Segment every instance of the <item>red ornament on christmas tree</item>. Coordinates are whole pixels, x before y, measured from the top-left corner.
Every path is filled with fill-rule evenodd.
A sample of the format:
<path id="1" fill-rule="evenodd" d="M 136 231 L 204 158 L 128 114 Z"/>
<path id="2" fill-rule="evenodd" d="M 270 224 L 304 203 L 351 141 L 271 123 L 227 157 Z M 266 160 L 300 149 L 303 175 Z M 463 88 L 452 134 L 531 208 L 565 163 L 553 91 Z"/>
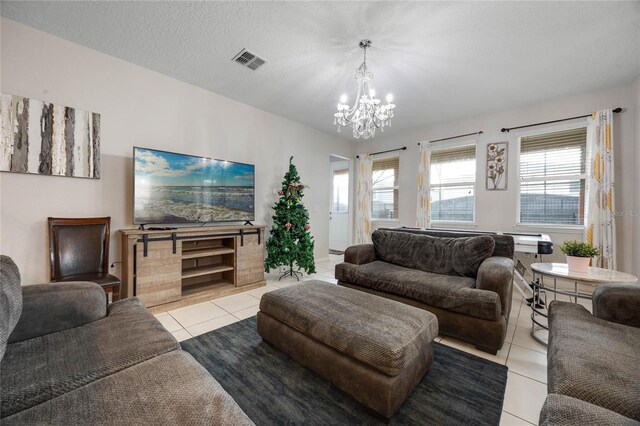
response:
<path id="1" fill-rule="evenodd" d="M 286 223 L 285 226 L 288 231 L 292 226 L 292 224 L 290 223 Z"/>
<path id="2" fill-rule="evenodd" d="M 309 230 L 310 229 L 310 225 L 309 224 L 305 224 L 304 227 L 305 230 Z"/>

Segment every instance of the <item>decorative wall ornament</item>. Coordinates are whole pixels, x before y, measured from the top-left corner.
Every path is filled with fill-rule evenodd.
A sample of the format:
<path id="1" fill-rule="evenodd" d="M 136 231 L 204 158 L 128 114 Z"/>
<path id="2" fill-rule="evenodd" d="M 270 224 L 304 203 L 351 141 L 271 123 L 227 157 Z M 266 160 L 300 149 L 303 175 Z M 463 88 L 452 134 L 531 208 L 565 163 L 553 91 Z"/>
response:
<path id="1" fill-rule="evenodd" d="M 486 182 L 486 186 L 487 190 L 507 190 L 507 176 L 508 142 L 502 142 L 500 143 L 492 143 L 487 145 L 487 159 Z"/>
<path id="2" fill-rule="evenodd" d="M 1 134 L 0 145 L 0 171 L 22 173 L 77 177 L 100 179 L 100 114 L 85 111 L 15 95 L 1 94 L 0 113 Z"/>

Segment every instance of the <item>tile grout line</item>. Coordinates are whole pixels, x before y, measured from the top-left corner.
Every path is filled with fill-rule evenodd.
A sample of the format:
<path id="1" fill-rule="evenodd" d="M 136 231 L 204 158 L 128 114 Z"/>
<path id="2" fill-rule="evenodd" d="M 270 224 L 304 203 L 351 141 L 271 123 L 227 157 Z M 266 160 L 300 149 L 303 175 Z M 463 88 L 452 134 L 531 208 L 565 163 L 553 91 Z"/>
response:
<path id="1" fill-rule="evenodd" d="M 510 373 L 515 374 L 524 378 L 526 378 L 530 380 L 532 380 L 541 384 L 545 386 L 546 388 L 547 384 L 548 383 L 544 383 L 536 379 L 526 376 L 523 374 L 515 372 L 516 371 L 509 370 Z"/>
<path id="2" fill-rule="evenodd" d="M 181 331 L 185 331 L 189 336 L 194 337 L 189 331 L 183 328 L 182 329 L 174 331 L 175 332 L 171 332 L 172 335 L 177 332 Z"/>
<path id="3" fill-rule="evenodd" d="M 516 327 L 514 327 L 514 331 L 511 337 L 511 340 L 508 352 L 507 351 L 507 356 L 505 360 L 505 364 L 503 364 L 507 367 L 507 371 L 511 371 L 510 370 L 507 364 L 508 364 L 509 358 L 513 344 L 513 341 L 515 337 L 515 332 L 517 328 L 517 321 L 519 318 L 522 308 L 522 299 L 519 305 L 518 314 L 516 317 Z M 506 388 L 505 391 L 506 393 Z"/>
<path id="4" fill-rule="evenodd" d="M 176 318 L 167 311 L 167 315 L 168 313 L 170 317 L 179 324 L 182 328 L 186 330 L 186 329 L 182 323 Z"/>
<path id="5" fill-rule="evenodd" d="M 530 350 L 530 351 L 538 353 L 543 355 L 547 355 L 547 352 L 543 352 L 540 350 L 533 349 L 517 344 L 512 342 L 512 343 L 520 348 Z"/>
<path id="6" fill-rule="evenodd" d="M 239 319 L 232 314 L 228 314 L 226 315 L 209 320 L 190 326 L 190 328 L 198 325 L 203 324 L 206 322 L 211 321 L 225 317 L 230 316 L 235 320 L 227 324 L 228 325 L 230 325 L 236 322 L 238 322 Z M 208 331 L 207 332 L 196 335 L 192 334 L 189 330 L 185 330 L 188 332 L 193 336 L 191 337 L 196 337 L 203 334 L 207 333 Z M 224 326 L 216 327 L 215 329 L 209 330 L 209 331 L 213 331 L 226 326 L 226 325 L 222 325 Z"/>
<path id="7" fill-rule="evenodd" d="M 529 420 L 523 419 L 523 418 L 512 413 L 503 409 L 502 411 L 507 413 L 512 416 L 518 418 L 518 419 L 523 421 L 528 424 L 536 426 L 535 425 L 535 424 L 528 421 Z"/>
<path id="8" fill-rule="evenodd" d="M 233 315 L 233 314 L 225 310 L 217 305 L 214 305 L 217 307 L 221 309 L 225 312 L 225 315 L 215 316 L 217 317 L 207 319 L 203 321 L 198 322 L 188 326 L 188 327 L 192 327 L 203 323 L 209 321 L 228 315 Z M 177 319 L 172 316 L 172 318 L 186 330 L 187 327 L 186 327 Z"/>

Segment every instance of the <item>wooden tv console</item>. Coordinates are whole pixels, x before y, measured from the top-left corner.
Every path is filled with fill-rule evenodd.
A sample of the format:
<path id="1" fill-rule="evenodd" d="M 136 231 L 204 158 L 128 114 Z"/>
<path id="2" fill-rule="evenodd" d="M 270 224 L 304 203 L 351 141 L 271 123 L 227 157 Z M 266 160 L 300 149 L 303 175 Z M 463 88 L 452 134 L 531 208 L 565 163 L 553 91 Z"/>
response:
<path id="1" fill-rule="evenodd" d="M 260 287 L 265 285 L 264 272 L 264 226 L 217 226 L 213 227 L 194 227 L 155 231 L 134 229 L 121 229 L 123 267 L 121 297 L 139 297 L 153 313 L 161 312 Z"/>

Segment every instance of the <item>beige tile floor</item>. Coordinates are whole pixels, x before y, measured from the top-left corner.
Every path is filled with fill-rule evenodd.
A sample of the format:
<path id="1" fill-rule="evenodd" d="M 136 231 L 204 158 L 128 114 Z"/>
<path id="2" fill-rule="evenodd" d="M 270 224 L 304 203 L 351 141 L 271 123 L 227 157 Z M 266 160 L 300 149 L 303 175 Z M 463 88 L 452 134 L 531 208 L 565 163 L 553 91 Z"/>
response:
<path id="1" fill-rule="evenodd" d="M 538 424 L 539 414 L 547 393 L 546 383 L 547 375 L 546 347 L 536 342 L 529 334 L 531 324 L 529 308 L 518 293 L 514 291 L 512 310 L 505 344 L 496 356 L 476 350 L 471 344 L 449 337 L 439 336 L 436 341 L 495 362 L 507 365 L 509 369 L 501 426 Z M 279 273 L 273 272 L 266 275 L 267 285 L 262 288 L 162 313 L 156 315 L 159 321 L 180 341 L 223 327 L 256 314 L 261 296 L 269 291 L 295 284 L 295 279 L 278 280 Z M 329 260 L 316 265 L 317 273 L 311 276 L 305 276 L 303 280 L 317 279 L 329 282 L 336 283 L 334 276 L 334 265 L 342 261 L 342 256 L 332 256 Z"/>

